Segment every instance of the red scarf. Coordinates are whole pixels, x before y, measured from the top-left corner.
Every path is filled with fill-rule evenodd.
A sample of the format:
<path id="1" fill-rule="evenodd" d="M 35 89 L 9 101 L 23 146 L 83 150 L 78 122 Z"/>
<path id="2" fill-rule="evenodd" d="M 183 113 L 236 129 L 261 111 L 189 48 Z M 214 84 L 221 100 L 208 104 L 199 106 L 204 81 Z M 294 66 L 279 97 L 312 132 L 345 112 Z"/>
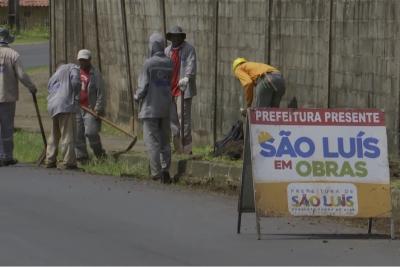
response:
<path id="1" fill-rule="evenodd" d="M 178 83 L 179 83 L 180 69 L 180 57 L 179 53 L 180 51 L 180 47 L 176 48 L 172 48 L 171 61 L 172 59 L 173 64 L 173 68 L 171 84 L 171 92 L 172 96 L 176 97 L 181 95 L 181 92 Z"/>

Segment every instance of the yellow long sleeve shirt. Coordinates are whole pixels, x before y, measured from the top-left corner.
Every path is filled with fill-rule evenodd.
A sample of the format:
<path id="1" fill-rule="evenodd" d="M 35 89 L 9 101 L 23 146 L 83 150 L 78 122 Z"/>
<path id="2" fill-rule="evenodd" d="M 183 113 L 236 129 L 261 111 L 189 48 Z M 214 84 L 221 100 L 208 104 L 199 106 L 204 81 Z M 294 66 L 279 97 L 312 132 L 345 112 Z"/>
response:
<path id="1" fill-rule="evenodd" d="M 251 106 L 253 98 L 253 91 L 255 83 L 260 76 L 265 73 L 272 72 L 278 72 L 278 70 L 272 66 L 266 64 L 254 62 L 246 62 L 241 64 L 236 68 L 234 73 L 241 83 L 244 89 L 245 93 L 245 97 L 247 108 Z"/>

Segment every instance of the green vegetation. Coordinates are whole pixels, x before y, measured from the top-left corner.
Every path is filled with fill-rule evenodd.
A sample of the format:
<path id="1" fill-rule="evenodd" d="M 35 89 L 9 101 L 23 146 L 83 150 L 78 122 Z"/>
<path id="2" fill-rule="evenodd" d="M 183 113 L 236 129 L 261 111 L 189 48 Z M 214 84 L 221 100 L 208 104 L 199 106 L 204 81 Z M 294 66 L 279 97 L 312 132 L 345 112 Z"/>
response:
<path id="1" fill-rule="evenodd" d="M 87 172 L 94 174 L 108 175 L 120 177 L 133 177 L 143 179 L 149 177 L 147 166 L 141 162 L 137 163 L 133 163 L 124 161 L 116 161 L 111 157 L 106 158 L 108 159 L 102 160 L 95 160 L 97 159 L 91 160 L 88 164 L 80 166 Z"/>
<path id="2" fill-rule="evenodd" d="M 106 135 L 113 136 L 125 136 L 127 135 L 122 132 L 109 125 L 106 123 L 102 123 L 102 125 L 101 132 Z"/>
<path id="3" fill-rule="evenodd" d="M 49 72 L 49 67 L 47 66 L 39 66 L 41 67 L 36 67 L 27 69 L 26 71 L 29 76 L 30 76 L 37 86 L 38 88 L 37 96 L 38 104 L 40 112 L 42 115 L 46 113 L 47 113 L 47 84 Z"/>
<path id="4" fill-rule="evenodd" d="M 400 189 L 400 180 L 392 180 L 391 183 L 391 187 L 395 189 Z"/>
<path id="5" fill-rule="evenodd" d="M 18 159 L 20 162 L 29 163 L 33 163 L 37 161 L 42 152 L 44 148 L 42 139 L 40 134 L 35 133 L 31 133 L 20 130 L 17 129 L 14 135 L 14 157 Z"/>
<path id="6" fill-rule="evenodd" d="M 237 160 L 235 161 L 226 156 L 215 157 L 213 154 L 213 147 L 209 145 L 205 146 L 195 146 L 192 148 L 193 156 L 202 160 L 208 161 L 225 163 L 237 166 L 242 166 L 243 161 L 241 160 Z M 182 156 L 184 158 L 183 159 L 188 156 Z"/>
<path id="7" fill-rule="evenodd" d="M 27 44 L 45 42 L 49 40 L 50 36 L 49 29 L 46 27 L 38 27 L 28 30 L 19 32 L 21 33 L 16 34 L 14 31 L 13 33 L 15 36 L 15 42 L 12 44 Z"/>
<path id="8" fill-rule="evenodd" d="M 118 176 L 126 176 L 138 178 L 145 178 L 149 176 L 147 166 L 142 163 L 135 163 L 133 164 L 129 162 L 119 161 L 115 161 L 111 156 L 103 160 L 92 159 L 88 164 L 80 166 L 88 173 L 105 175 Z M 20 130 L 17 130 L 14 136 L 15 149 L 14 150 L 14 155 L 21 163 L 35 163 L 39 157 L 43 150 L 43 143 L 40 134 L 36 133 L 31 133 Z"/>
<path id="9" fill-rule="evenodd" d="M 50 73 L 49 72 L 49 66 L 45 65 L 46 66 L 42 66 L 29 68 L 26 70 L 27 74 L 32 75 L 45 73 L 46 74 Z"/>

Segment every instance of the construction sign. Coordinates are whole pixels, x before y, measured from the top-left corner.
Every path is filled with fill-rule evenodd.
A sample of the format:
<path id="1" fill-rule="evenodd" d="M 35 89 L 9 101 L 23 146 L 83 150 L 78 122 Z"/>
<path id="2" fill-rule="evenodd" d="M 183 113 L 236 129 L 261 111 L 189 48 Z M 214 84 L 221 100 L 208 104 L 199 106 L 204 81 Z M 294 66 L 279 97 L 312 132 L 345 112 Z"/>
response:
<path id="1" fill-rule="evenodd" d="M 242 176 L 242 179 L 249 179 L 253 181 L 255 211 L 258 216 L 333 216 L 366 218 L 391 216 L 390 178 L 387 150 L 387 138 L 383 111 L 372 109 L 286 109 L 255 108 L 248 110 L 248 123 L 246 136 L 251 156 L 251 162 L 244 162 L 244 168 L 251 166 L 251 174 Z M 249 194 L 240 197 L 250 198 Z M 247 184 L 242 180 L 242 185 Z"/>

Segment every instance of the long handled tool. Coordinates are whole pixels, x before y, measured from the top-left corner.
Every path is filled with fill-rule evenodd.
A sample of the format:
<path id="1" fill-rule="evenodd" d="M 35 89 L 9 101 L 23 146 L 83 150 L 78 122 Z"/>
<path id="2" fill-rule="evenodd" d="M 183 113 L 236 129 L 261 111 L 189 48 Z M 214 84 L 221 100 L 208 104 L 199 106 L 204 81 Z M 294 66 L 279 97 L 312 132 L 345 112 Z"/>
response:
<path id="1" fill-rule="evenodd" d="M 84 106 L 81 106 L 81 110 L 82 109 L 90 114 L 96 118 L 99 119 L 104 122 L 116 129 L 124 133 L 130 137 L 132 138 L 132 140 L 130 144 L 128 145 L 126 149 L 113 153 L 112 155 L 114 158 L 118 158 L 121 154 L 123 154 L 127 152 L 136 144 L 137 140 L 137 136 L 134 135 L 128 132 L 109 120 L 97 114 L 92 110 Z"/>
<path id="2" fill-rule="evenodd" d="M 40 129 L 44 145 L 44 148 L 38 160 L 37 161 L 37 165 L 40 166 L 44 160 L 46 156 L 47 141 L 43 125 L 39 109 L 37 99 L 36 94 L 32 93 L 33 100 L 37 117 L 38 119 Z"/>
<path id="3" fill-rule="evenodd" d="M 181 104 L 180 102 L 181 108 L 181 116 L 180 129 L 181 145 L 182 153 L 185 153 L 184 148 L 184 138 L 185 140 L 184 131 L 184 114 L 185 116 L 184 109 L 184 91 L 182 91 L 181 94 Z"/>

